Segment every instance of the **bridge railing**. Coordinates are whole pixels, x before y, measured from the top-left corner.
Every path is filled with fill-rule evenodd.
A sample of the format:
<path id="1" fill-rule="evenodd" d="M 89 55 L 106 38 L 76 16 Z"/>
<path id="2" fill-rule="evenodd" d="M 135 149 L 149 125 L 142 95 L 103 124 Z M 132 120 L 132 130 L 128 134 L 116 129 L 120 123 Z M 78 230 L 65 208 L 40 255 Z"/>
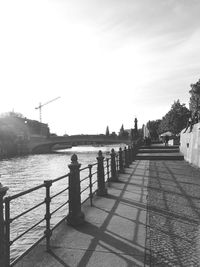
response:
<path id="1" fill-rule="evenodd" d="M 84 222 L 84 215 L 81 209 L 82 204 L 88 200 L 90 201 L 90 205 L 93 206 L 93 198 L 96 193 L 99 196 L 107 195 L 107 189 L 111 182 L 118 182 L 119 174 L 124 172 L 124 168 L 128 167 L 134 159 L 137 147 L 132 145 L 122 150 L 121 148 L 116 152 L 113 148 L 107 157 L 104 157 L 101 151 L 99 151 L 96 162 L 80 169 L 81 165 L 78 162 L 78 157 L 74 154 L 71 158 L 71 164 L 68 165 L 70 172 L 62 176 L 52 180 L 45 180 L 42 184 L 12 196 L 5 197 L 8 187 L 3 187 L 0 183 L 0 266 L 5 267 L 12 266 L 28 253 L 31 249 L 44 239 L 46 239 L 46 250 L 50 251 L 50 243 L 52 232 L 62 221 L 66 219 L 68 223 L 73 226 L 80 224 Z M 24 196 L 29 196 L 32 192 L 37 192 L 43 189 L 42 200 L 21 212 L 13 215 L 11 211 L 11 206 L 14 201 L 19 199 Z M 12 226 L 14 222 L 24 217 L 24 215 L 27 220 L 26 216 L 42 206 L 42 211 L 43 217 L 35 221 L 36 217 L 35 215 L 32 219 L 33 223 L 24 231 L 16 236 L 11 241 L 11 231 L 13 232 Z M 40 232 L 40 237 L 17 257 L 13 258 L 12 253 L 12 246 L 19 240 L 23 240 L 32 230 L 36 230 Z M 62 209 L 65 208 L 57 223 L 53 223 L 52 217 Z M 56 208 L 51 205 L 52 201 L 64 194 L 62 200 L 56 201 L 60 204 Z M 64 181 L 61 188 L 55 193 L 52 192 L 54 187 L 60 181 Z M 66 211 L 69 214 L 66 216 Z M 80 179 L 80 173 L 82 174 Z"/>

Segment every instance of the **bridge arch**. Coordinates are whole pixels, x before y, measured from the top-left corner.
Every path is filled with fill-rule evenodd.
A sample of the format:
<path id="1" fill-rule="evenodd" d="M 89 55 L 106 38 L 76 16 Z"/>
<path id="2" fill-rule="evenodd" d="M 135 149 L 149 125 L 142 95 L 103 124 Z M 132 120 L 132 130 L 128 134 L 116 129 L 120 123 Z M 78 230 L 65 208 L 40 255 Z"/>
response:
<path id="1" fill-rule="evenodd" d="M 30 142 L 29 147 L 29 151 L 34 154 L 41 153 L 51 153 L 54 146 L 57 145 L 65 145 L 69 147 L 71 147 L 81 145 L 104 145 L 122 143 L 130 144 L 132 142 L 129 140 L 120 139 L 114 138 L 115 139 L 109 138 L 107 138 L 99 136 L 83 136 L 79 137 L 79 136 L 75 138 L 67 137 L 56 137 L 38 140 L 34 140 L 34 142 Z"/>

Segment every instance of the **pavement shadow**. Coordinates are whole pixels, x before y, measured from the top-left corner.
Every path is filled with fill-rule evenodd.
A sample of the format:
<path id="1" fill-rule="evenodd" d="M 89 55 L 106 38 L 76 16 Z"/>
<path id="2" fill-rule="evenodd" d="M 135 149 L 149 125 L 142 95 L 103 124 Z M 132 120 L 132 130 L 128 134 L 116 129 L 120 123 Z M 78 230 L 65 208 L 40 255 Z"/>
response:
<path id="1" fill-rule="evenodd" d="M 109 195 L 105 198 L 115 200 L 115 204 L 109 212 L 108 215 L 101 226 L 99 228 L 95 225 L 88 222 L 82 227 L 78 227 L 75 229 L 93 237 L 93 239 L 90 245 L 80 261 L 77 267 L 87 266 L 88 262 L 99 245 L 103 248 L 108 252 L 116 254 L 120 258 L 121 258 L 126 262 L 126 266 L 144 266 L 144 248 L 137 242 L 138 238 L 137 236 L 140 223 L 142 222 L 139 220 L 141 209 L 146 208 L 142 204 L 143 198 L 143 194 L 140 194 L 138 202 L 142 205 L 138 205 L 131 199 L 126 199 L 125 194 L 127 193 L 130 182 L 133 178 L 129 175 L 129 179 L 124 181 L 122 180 L 120 181 L 124 183 L 124 187 L 121 191 L 120 196 Z M 128 220 L 135 227 L 133 236 L 131 240 L 122 235 L 120 228 L 118 233 L 112 230 L 113 225 L 112 220 L 119 220 L 120 218 L 124 220 L 125 224 Z M 120 216 L 119 205 L 128 205 L 137 209 L 137 213 L 135 219 L 131 219 L 131 216 L 121 215 Z M 130 174 L 135 174 L 134 170 L 138 169 L 138 164 L 129 169 L 125 168 L 125 174 L 129 173 Z M 123 179 L 123 173 L 119 179 Z M 141 182 L 141 189 L 143 185 Z M 130 257 L 128 260 L 127 255 Z M 144 171 L 143 167 L 141 171 Z M 124 176 L 127 178 L 127 175 Z M 115 187 L 115 184 L 112 185 Z M 96 207 L 97 209 L 100 207 Z M 139 262 L 139 264 L 136 263 Z"/>
<path id="2" fill-rule="evenodd" d="M 95 210 L 96 214 L 106 214 L 104 220 L 99 220 L 95 217 L 94 221 L 90 220 L 87 221 L 87 213 L 86 216 L 86 221 L 83 225 L 74 227 L 74 229 L 82 235 L 90 238 L 87 247 L 83 251 L 76 265 L 77 267 L 90 266 L 96 266 L 95 259 L 100 258 L 102 259 L 102 265 L 97 266 L 107 266 L 103 263 L 104 257 L 109 257 L 108 263 L 112 259 L 114 263 L 117 260 L 116 266 L 139 267 L 144 266 L 145 262 L 146 210 L 146 187 L 145 185 L 147 177 L 145 168 L 143 167 L 147 165 L 142 162 L 143 168 L 138 169 L 140 162 L 138 161 L 131 165 L 125 174 L 120 175 L 120 179 L 121 183 L 111 183 L 111 192 L 106 196 L 104 201 L 94 201 L 93 210 Z M 68 267 L 66 257 L 64 260 L 56 249 L 49 254 L 56 259 L 62 266 Z M 143 177 L 139 177 L 138 184 L 137 182 L 138 188 L 130 182 L 135 179 L 136 172 L 143 173 Z M 117 190 L 120 192 L 116 195 L 111 193 Z M 108 207 L 106 203 L 110 203 L 114 203 Z M 118 265 L 120 261 L 125 265 Z"/>
<path id="3" fill-rule="evenodd" d="M 65 262 L 65 261 L 60 258 L 62 257 L 60 257 L 54 252 L 52 251 L 54 250 L 51 250 L 48 252 L 50 256 L 51 255 L 61 266 L 65 267 L 69 267 L 71 266 L 66 263 Z"/>

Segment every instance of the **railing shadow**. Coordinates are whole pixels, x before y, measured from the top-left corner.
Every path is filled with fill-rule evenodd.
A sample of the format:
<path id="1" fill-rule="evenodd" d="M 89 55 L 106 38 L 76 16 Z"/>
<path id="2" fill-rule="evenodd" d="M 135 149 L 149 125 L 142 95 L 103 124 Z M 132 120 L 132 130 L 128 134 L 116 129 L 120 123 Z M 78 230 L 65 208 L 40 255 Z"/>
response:
<path id="1" fill-rule="evenodd" d="M 66 264 L 64 260 L 63 260 L 57 255 L 55 255 L 57 254 L 53 252 L 52 249 L 48 252 L 60 265 L 61 263 L 61 266 L 68 267 L 70 267 L 70 265 Z"/>
<path id="2" fill-rule="evenodd" d="M 80 235 L 83 235 L 88 237 L 90 241 L 84 249 L 79 257 L 76 267 L 91 266 L 95 266 L 95 258 L 98 257 L 103 258 L 105 254 L 112 258 L 112 257 L 116 257 L 119 261 L 116 266 L 122 262 L 129 267 L 135 266 L 138 267 L 144 266 L 145 262 L 145 234 L 146 228 L 144 212 L 146 208 L 144 201 L 146 194 L 143 189 L 146 177 L 144 169 L 144 177 L 140 178 L 141 182 L 140 188 L 137 195 L 135 187 L 129 184 L 132 178 L 134 180 L 133 175 L 130 175 L 128 180 L 126 175 L 120 177 L 121 183 L 113 183 L 111 186 L 111 193 L 104 197 L 106 201 L 104 199 L 104 205 L 101 199 L 97 199 L 92 208 L 92 213 L 96 212 L 101 218 L 101 213 L 104 214 L 104 219 L 97 221 L 97 219 L 92 220 L 91 218 L 82 225 L 74 228 Z M 59 248 L 57 249 L 52 246 L 52 250 L 49 254 L 53 257 L 63 266 L 69 266 L 66 259 L 62 257 L 59 251 Z M 116 190 L 118 185 L 121 191 L 118 196 L 112 195 L 112 190 Z M 131 174 L 134 173 L 137 168 L 139 163 L 137 163 L 128 170 L 132 169 Z M 78 250 L 81 249 L 81 246 L 77 247 L 72 249 Z M 110 206 L 106 206 L 109 201 L 113 204 Z M 103 262 L 101 266 L 107 266 Z M 132 198 L 134 194 L 136 199 Z M 70 247 L 67 245 L 66 249 Z"/>

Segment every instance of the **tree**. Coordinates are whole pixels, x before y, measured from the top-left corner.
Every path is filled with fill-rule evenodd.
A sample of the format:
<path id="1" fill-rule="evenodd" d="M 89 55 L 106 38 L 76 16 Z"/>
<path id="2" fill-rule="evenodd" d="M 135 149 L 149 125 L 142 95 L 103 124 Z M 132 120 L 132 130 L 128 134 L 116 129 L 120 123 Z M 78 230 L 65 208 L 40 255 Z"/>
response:
<path id="1" fill-rule="evenodd" d="M 159 120 L 155 120 L 151 121 L 148 122 L 147 125 L 150 135 L 153 140 L 158 140 L 159 138 L 159 126 L 161 122 L 160 118 Z"/>
<path id="2" fill-rule="evenodd" d="M 190 112 L 189 111 L 185 105 L 186 104 L 181 104 L 179 100 L 176 100 L 171 107 L 170 111 L 163 117 L 159 126 L 158 131 L 160 133 L 167 132 L 165 131 L 170 131 L 174 134 L 176 134 L 180 133 L 180 131 L 186 127 Z"/>
<path id="3" fill-rule="evenodd" d="M 197 83 L 193 84 L 191 84 L 191 90 L 188 92 L 191 94 L 189 106 L 190 108 L 190 110 L 193 116 L 195 112 L 200 110 L 200 79 Z"/>
<path id="4" fill-rule="evenodd" d="M 22 116 L 24 115 L 18 112 L 10 111 L 12 112 L 7 112 L 0 114 L 0 117 L 2 118 L 11 117 L 24 118 L 26 117 Z"/>
<path id="5" fill-rule="evenodd" d="M 109 127 L 107 125 L 106 132 L 106 136 L 109 136 L 110 135 L 109 131 Z"/>

